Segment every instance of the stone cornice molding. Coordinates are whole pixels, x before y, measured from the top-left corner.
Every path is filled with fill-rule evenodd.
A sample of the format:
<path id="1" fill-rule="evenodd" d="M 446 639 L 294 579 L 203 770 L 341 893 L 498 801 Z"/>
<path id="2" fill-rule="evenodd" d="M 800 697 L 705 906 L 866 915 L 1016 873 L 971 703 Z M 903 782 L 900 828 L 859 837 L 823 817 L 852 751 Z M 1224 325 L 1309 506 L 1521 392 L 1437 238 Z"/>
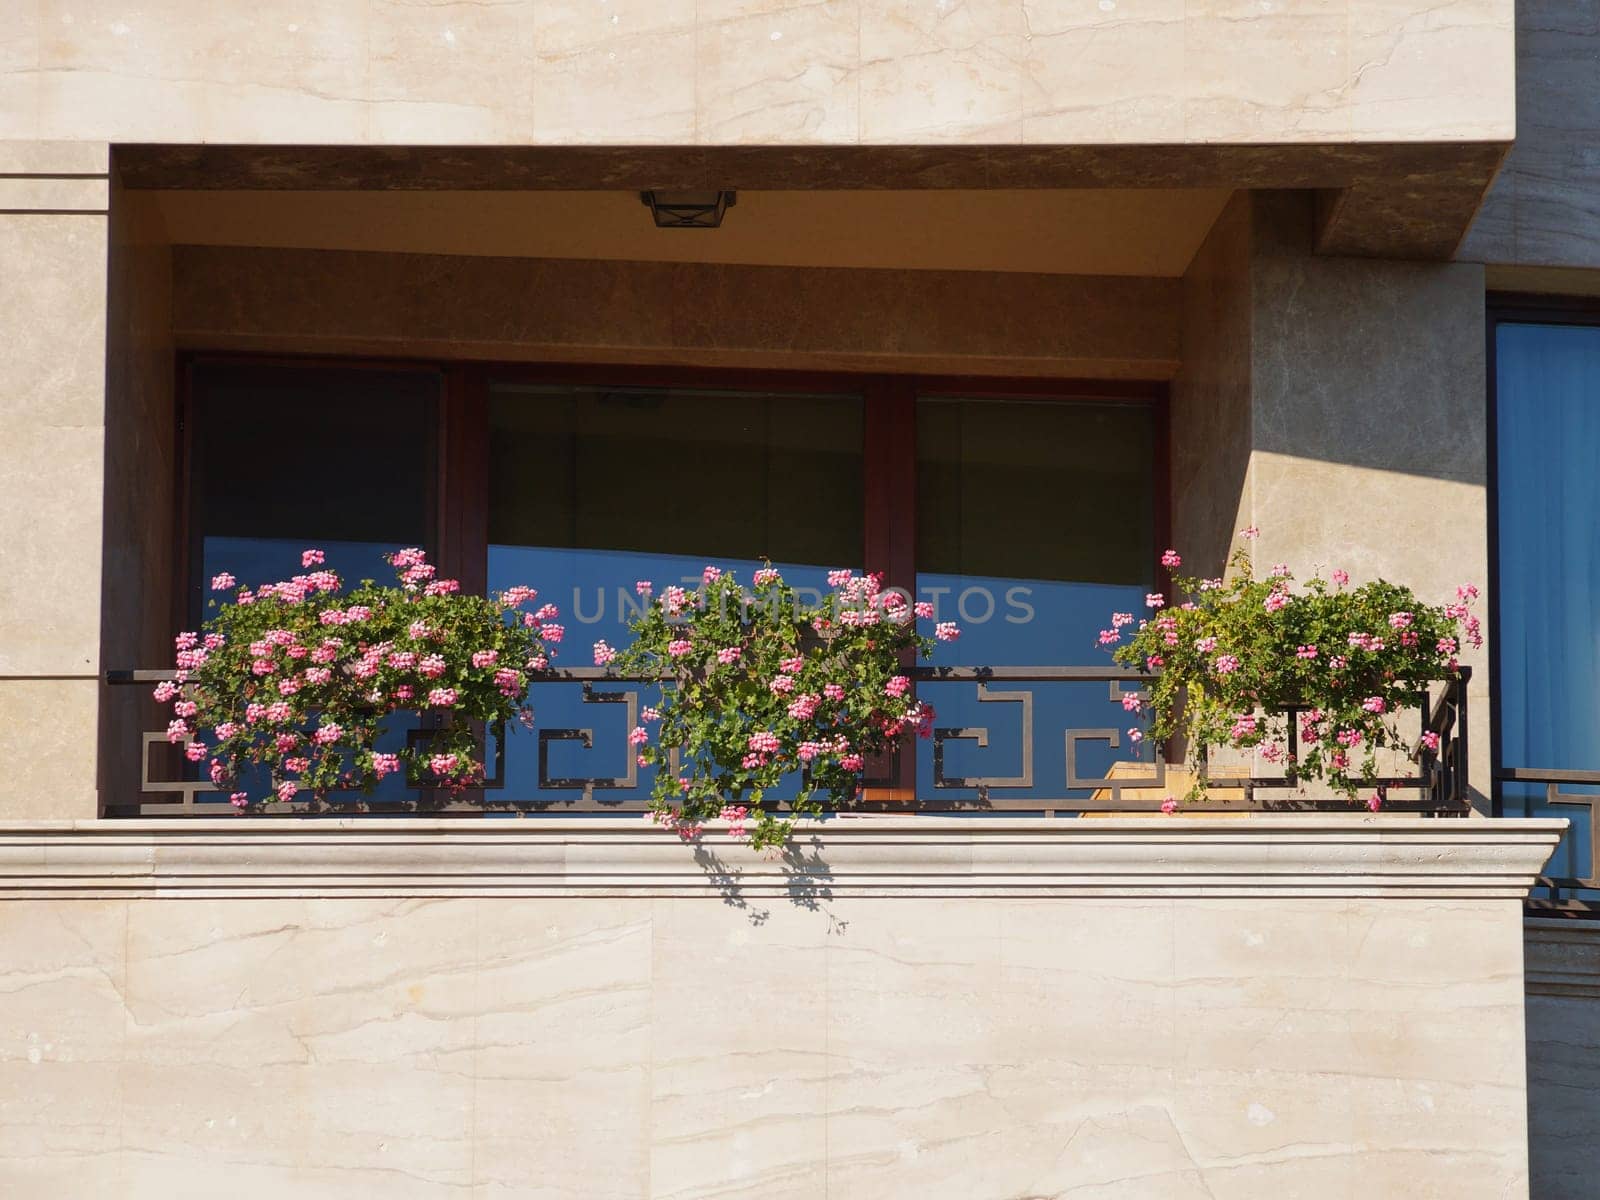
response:
<path id="1" fill-rule="evenodd" d="M 637 819 L 205 819 L 11 823 L 0 827 L 0 898 L 193 898 L 506 896 L 776 896 L 1183 898 L 1187 897 L 1517 899 L 1525 895 L 1567 824 L 1565 820 L 1426 819 L 1309 814 L 1305 815 L 1172 819 L 842 818 L 803 827 L 789 855 L 769 858 L 710 829 L 698 850 Z"/>
<path id="2" fill-rule="evenodd" d="M 1533 917 L 1525 921 L 1525 980 L 1527 993 L 1537 995 L 1600 999 L 1600 920 Z"/>

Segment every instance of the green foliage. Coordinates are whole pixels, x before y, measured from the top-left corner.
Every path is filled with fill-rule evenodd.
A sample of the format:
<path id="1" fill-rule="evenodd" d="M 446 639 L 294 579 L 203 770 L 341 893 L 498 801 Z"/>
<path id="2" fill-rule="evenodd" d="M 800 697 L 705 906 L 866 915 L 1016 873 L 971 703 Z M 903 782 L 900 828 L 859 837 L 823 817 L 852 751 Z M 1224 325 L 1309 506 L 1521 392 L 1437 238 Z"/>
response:
<path id="1" fill-rule="evenodd" d="M 641 764 L 659 765 L 650 806 L 656 819 L 690 840 L 706 819 L 726 818 L 737 837 L 747 832 L 753 846 L 777 846 L 787 839 L 795 816 L 820 814 L 825 798 L 840 806 L 856 796 L 866 758 L 890 749 L 911 729 L 927 730 L 933 711 L 912 698 L 907 668 L 932 642 L 917 634 L 915 617 L 901 594 L 880 591 L 876 579 L 834 572 L 834 591 L 818 604 L 805 603 L 771 566 L 756 572 L 749 594 L 728 574 L 708 567 L 698 592 L 668 586 L 631 625 L 637 640 L 614 660 L 628 674 L 667 677 L 660 708 L 645 710 L 646 721 L 658 727 L 633 731 Z M 784 776 L 805 769 L 788 818 L 761 805 Z M 940 626 L 940 637 L 955 637 L 954 626 Z M 601 644 L 596 661 L 609 661 L 610 651 Z"/>
<path id="2" fill-rule="evenodd" d="M 213 604 L 202 634 L 186 633 L 178 637 L 178 671 L 155 694 L 176 707 L 168 738 L 187 741 L 190 760 L 207 761 L 210 778 L 222 790 L 238 787 L 239 774 L 251 765 L 268 767 L 273 791 L 264 797 L 233 791 L 235 807 L 301 798 L 319 801 L 336 789 L 370 792 L 384 776 L 400 771 L 411 786 L 457 791 L 481 781 L 480 747 L 483 728 L 528 715 L 522 706 L 531 673 L 548 665 L 544 637 L 560 638 L 560 627 L 539 622 L 555 610 L 525 615 L 515 611 L 533 597 L 530 589 L 516 588 L 497 599 L 461 594 L 455 581 L 438 580 L 418 550 L 393 555 L 400 583 L 386 587 L 366 579 L 346 594 L 335 571 L 321 570 L 253 590 L 238 586 L 231 603 Z M 427 738 L 387 754 L 375 749 L 385 729 L 397 727 L 396 715 L 419 718 L 431 730 Z M 214 590 L 233 589 L 232 576 L 218 576 Z M 320 551 L 306 551 L 306 566 L 322 563 Z"/>
<path id="3" fill-rule="evenodd" d="M 1297 590 L 1286 566 L 1274 567 L 1268 578 L 1256 579 L 1248 551 L 1238 549 L 1226 581 L 1174 577 L 1174 592 L 1183 602 L 1159 608 L 1134 628 L 1133 614 L 1116 614 L 1101 643 L 1115 644 L 1114 659 L 1126 667 L 1159 673 L 1149 692 L 1152 739 L 1183 735 L 1196 778 L 1189 799 L 1203 799 L 1202 766 L 1212 748 L 1256 748 L 1268 762 L 1283 762 L 1290 777 L 1302 783 L 1317 780 L 1352 798 L 1379 775 L 1377 755 L 1383 749 L 1409 754 L 1416 748 L 1395 728 L 1395 714 L 1417 705 L 1430 683 L 1453 673 L 1462 641 L 1481 646 L 1479 619 L 1468 610 L 1477 588 L 1458 588 L 1458 603 L 1427 605 L 1406 587 L 1379 580 L 1350 589 L 1344 572 L 1334 571 L 1331 582 L 1316 574 Z M 1299 758 L 1288 760 L 1286 709 L 1298 709 Z M 1423 753 L 1437 749 L 1437 738 L 1426 735 Z M 1166 561 L 1177 566 L 1179 557 L 1169 550 Z"/>

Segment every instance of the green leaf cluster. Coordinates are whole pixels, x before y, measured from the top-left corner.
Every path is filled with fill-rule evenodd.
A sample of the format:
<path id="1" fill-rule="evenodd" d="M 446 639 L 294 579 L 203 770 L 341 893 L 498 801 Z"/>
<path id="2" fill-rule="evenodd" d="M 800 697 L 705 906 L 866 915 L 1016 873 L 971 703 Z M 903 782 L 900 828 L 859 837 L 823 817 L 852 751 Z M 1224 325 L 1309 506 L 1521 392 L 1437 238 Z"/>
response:
<path id="1" fill-rule="evenodd" d="M 1430 685 L 1453 674 L 1463 643 L 1482 644 L 1478 618 L 1469 611 L 1476 588 L 1459 589 L 1457 603 L 1424 604 L 1410 588 L 1379 579 L 1352 588 L 1338 571 L 1331 582 L 1317 574 L 1298 586 L 1286 567 L 1276 566 L 1266 578 L 1256 577 L 1246 548 L 1233 554 L 1226 579 L 1174 578 L 1173 602 L 1151 607 L 1146 615 L 1119 614 L 1100 640 L 1116 645 L 1112 657 L 1123 666 L 1157 675 L 1148 690 L 1149 736 L 1160 742 L 1181 735 L 1195 776 L 1188 799 L 1204 798 L 1204 765 L 1217 747 L 1254 748 L 1268 761 L 1280 763 L 1291 783 L 1318 781 L 1351 798 L 1378 779 L 1380 751 L 1427 757 L 1437 749 L 1436 737 L 1426 734 L 1420 747 L 1399 731 L 1397 717 L 1425 700 Z M 1296 750 L 1289 753 L 1289 720 L 1295 720 Z"/>

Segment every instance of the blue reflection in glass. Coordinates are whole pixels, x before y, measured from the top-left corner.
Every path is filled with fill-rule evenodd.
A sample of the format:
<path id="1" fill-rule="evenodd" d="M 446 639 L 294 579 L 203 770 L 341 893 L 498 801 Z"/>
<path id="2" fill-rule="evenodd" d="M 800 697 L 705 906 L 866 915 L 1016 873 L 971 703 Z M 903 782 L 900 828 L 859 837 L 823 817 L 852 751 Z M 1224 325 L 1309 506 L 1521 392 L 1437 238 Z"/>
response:
<path id="1" fill-rule="evenodd" d="M 1497 330 L 1498 575 L 1497 712 L 1502 767 L 1600 771 L 1600 521 L 1600 328 L 1501 323 Z M 1503 811 L 1510 815 L 1567 817 L 1574 823 L 1546 870 L 1552 877 L 1589 877 L 1590 811 L 1581 805 L 1549 805 L 1544 785 L 1502 784 Z M 1565 794 L 1598 795 L 1600 787 L 1562 784 Z M 1600 902 L 1600 891 L 1576 893 L 1591 902 Z"/>
<path id="2" fill-rule="evenodd" d="M 586 702 L 582 686 L 572 683 L 536 684 L 529 693 L 536 727 L 506 730 L 504 790 L 490 799 L 549 801 L 553 812 L 576 803 L 582 795 L 581 779 L 601 779 L 593 794 L 599 806 L 648 799 L 655 769 L 630 768 L 633 753 L 627 742 L 631 716 L 644 706 L 659 702 L 660 688 L 653 685 L 620 682 L 595 684 Z M 642 609 L 635 582 L 649 579 L 658 594 L 666 585 L 699 586 L 706 559 L 626 551 L 494 545 L 490 546 L 488 578 L 491 594 L 521 583 L 540 589 L 538 603 L 551 602 L 559 606 L 566 635 L 552 666 L 592 667 L 594 642 L 603 640 L 618 648 L 633 640 L 627 625 Z M 786 581 L 809 603 L 828 593 L 826 566 L 777 563 Z M 759 561 L 716 559 L 714 565 L 733 572 L 747 588 Z M 775 800 L 794 794 L 795 782 L 770 794 Z M 545 780 L 540 779 L 541 737 L 544 742 Z M 568 786 L 552 787 L 550 781 L 567 781 Z"/>
<path id="3" fill-rule="evenodd" d="M 1111 684 L 1103 682 L 994 683 L 985 702 L 971 682 L 924 683 L 918 693 L 937 708 L 937 727 L 986 730 L 987 747 L 974 737 L 944 739 L 944 777 L 1016 780 L 1024 776 L 1023 719 L 1025 704 L 1032 704 L 1032 785 L 1002 788 L 991 793 L 991 805 L 1089 796 L 1090 788 L 1067 789 L 1066 729 L 1104 731 L 1105 736 L 1078 739 L 1073 768 L 1079 779 L 1103 778 L 1114 761 L 1152 761 L 1148 746 L 1130 744 L 1128 729 L 1145 725 L 1111 698 Z M 933 664 L 956 666 L 1033 666 L 1070 665 L 1118 669 L 1096 638 L 1116 610 L 1144 614 L 1145 587 L 966 575 L 920 574 L 918 599 L 935 603 L 937 620 L 956 620 L 963 632 L 958 642 L 938 644 Z M 936 786 L 932 742 L 924 740 L 917 749 L 918 794 L 930 799 L 977 804 L 977 790 Z M 998 691 L 1029 696 L 1028 702 L 993 699 Z"/>

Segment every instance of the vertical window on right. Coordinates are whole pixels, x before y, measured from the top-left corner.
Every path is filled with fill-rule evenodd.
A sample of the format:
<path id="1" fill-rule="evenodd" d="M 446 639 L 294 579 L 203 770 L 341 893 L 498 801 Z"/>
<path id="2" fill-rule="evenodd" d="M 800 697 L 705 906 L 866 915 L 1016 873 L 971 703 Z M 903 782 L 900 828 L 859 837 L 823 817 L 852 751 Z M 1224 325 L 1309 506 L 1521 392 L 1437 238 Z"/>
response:
<path id="1" fill-rule="evenodd" d="M 1595 821 L 1600 803 L 1600 313 L 1591 324 L 1503 318 L 1493 326 L 1494 543 L 1496 635 L 1494 639 L 1496 805 L 1504 815 L 1569 817 L 1573 826 L 1547 868 L 1550 886 L 1535 890 L 1534 905 L 1600 909 L 1600 865 L 1594 852 Z"/>

